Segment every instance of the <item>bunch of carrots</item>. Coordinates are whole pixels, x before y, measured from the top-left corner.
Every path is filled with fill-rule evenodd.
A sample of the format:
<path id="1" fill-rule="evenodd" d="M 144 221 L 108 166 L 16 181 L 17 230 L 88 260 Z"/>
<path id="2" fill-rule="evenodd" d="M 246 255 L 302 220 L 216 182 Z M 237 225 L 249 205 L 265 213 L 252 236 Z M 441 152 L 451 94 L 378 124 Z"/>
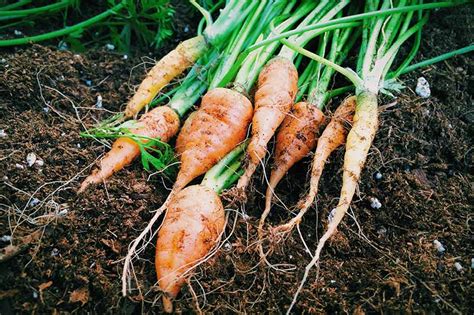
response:
<path id="1" fill-rule="evenodd" d="M 123 113 L 82 134 L 92 138 L 117 138 L 96 169 L 82 182 L 79 193 L 102 182 L 140 156 L 145 168 L 167 169 L 174 160 L 180 161 L 172 191 L 137 239 L 132 241 L 125 259 L 122 281 L 123 295 L 128 293 L 133 272 L 133 263 L 157 233 L 156 259 L 155 263 L 165 311 L 172 312 L 172 302 L 192 270 L 217 248 L 226 223 L 224 207 L 219 194 L 237 182 L 235 189 L 244 197 L 258 166 L 264 165 L 271 139 L 276 139 L 273 163 L 265 197 L 266 201 L 258 227 L 258 246 L 262 262 L 268 262 L 263 242 L 265 238 L 265 220 L 271 210 L 275 187 L 292 166 L 310 153 L 314 152 L 308 193 L 296 204 L 297 214 L 287 222 L 268 230 L 287 234 L 296 226 L 313 203 L 318 191 L 318 184 L 326 162 L 333 151 L 345 144 L 343 180 L 339 202 L 312 259 L 291 305 L 291 310 L 312 266 L 318 262 L 325 243 L 336 231 L 350 205 L 378 125 L 378 95 L 382 93 L 390 95 L 401 87 L 395 80 L 402 74 L 474 49 L 473 45 L 417 64 L 410 65 L 420 45 L 422 26 L 427 23 L 429 10 L 463 4 L 468 1 L 426 3 L 416 0 L 371 0 L 364 3 L 358 1 L 228 0 L 214 22 L 213 17 L 219 6 L 208 12 L 191 0 L 204 15 L 197 36 L 182 43 L 160 60 L 146 76 Z M 354 90 L 355 96 L 347 95 L 341 104 L 329 118 L 324 110 L 330 99 Z M 350 85 L 332 90 L 335 73 L 348 78 Z M 159 92 L 176 77 L 188 71 L 178 85 L 165 94 Z M 399 51 L 413 37 L 415 42 L 407 55 L 396 58 Z M 353 71 L 345 59 L 356 49 L 358 58 Z M 203 175 L 202 184 L 187 186 L 194 180 Z M 176 136 L 175 155 L 168 142 Z M 145 106 L 148 111 L 137 120 L 124 120 L 137 117 Z M 164 213 L 160 229 L 154 229 L 155 224 Z M 200 106 L 190 113 L 200 99 Z"/>

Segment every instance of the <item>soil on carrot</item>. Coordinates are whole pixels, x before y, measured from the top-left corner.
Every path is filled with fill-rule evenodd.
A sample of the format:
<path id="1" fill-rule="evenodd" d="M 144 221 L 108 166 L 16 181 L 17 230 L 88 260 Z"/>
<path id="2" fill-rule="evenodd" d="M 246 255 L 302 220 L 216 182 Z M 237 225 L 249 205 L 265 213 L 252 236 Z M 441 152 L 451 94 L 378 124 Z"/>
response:
<path id="1" fill-rule="evenodd" d="M 3 252 L 10 244 L 9 235 L 19 254 L 0 264 L 0 313 L 43 313 L 62 312 L 121 313 L 160 312 L 162 308 L 153 265 L 154 247 L 152 242 L 133 270 L 142 290 L 133 290 L 128 297 L 121 297 L 121 272 L 128 245 L 141 231 L 165 197 L 171 184 L 157 175 L 149 176 L 137 161 L 106 182 L 78 197 L 75 192 L 80 182 L 107 148 L 100 143 L 79 137 L 79 132 L 121 109 L 151 64 L 151 60 L 99 50 L 78 54 L 46 46 L 35 45 L 0 51 L 0 131 L 0 178 L 0 241 Z M 379 131 L 364 171 L 358 194 L 337 236 L 325 249 L 319 267 L 312 270 L 296 304 L 295 311 L 368 313 L 398 311 L 450 313 L 456 311 L 472 314 L 473 276 L 471 261 L 474 257 L 472 232 L 474 166 L 473 161 L 473 55 L 458 57 L 402 77 L 407 88 L 396 99 L 384 98 Z M 304 218 L 298 230 L 283 238 L 268 234 L 265 244 L 272 267 L 260 263 L 255 244 L 257 223 L 263 207 L 264 173 L 259 171 L 245 207 L 228 202 L 228 223 L 222 246 L 215 256 L 199 267 L 175 303 L 175 310 L 185 312 L 262 312 L 281 313 L 288 308 L 326 223 L 329 211 L 336 205 L 341 182 L 343 151 L 338 150 L 325 170 L 317 203 Z M 418 61 L 473 42 L 472 9 L 436 11 L 426 28 Z M 309 158 L 291 170 L 275 192 L 280 197 L 267 221 L 272 227 L 290 219 L 293 204 L 307 189 Z M 431 85 L 432 97 L 422 100 L 413 91 L 419 76 L 424 76 Z M 380 202 L 381 208 L 370 207 L 374 197 Z M 443 245 L 444 252 L 436 250 L 435 239 Z M 176 41 L 188 35 L 179 33 Z"/>

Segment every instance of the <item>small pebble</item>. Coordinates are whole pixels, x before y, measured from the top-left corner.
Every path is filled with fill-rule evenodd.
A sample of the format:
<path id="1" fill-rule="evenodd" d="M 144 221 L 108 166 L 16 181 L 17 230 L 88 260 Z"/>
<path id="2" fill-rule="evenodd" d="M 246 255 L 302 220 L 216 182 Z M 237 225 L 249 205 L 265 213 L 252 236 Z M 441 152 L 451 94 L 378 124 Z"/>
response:
<path id="1" fill-rule="evenodd" d="M 50 109 L 49 107 L 43 107 L 43 111 L 46 113 L 49 113 Z"/>
<path id="2" fill-rule="evenodd" d="M 18 30 L 14 30 L 14 35 L 18 36 L 22 36 L 24 34 L 22 32 Z"/>
<path id="3" fill-rule="evenodd" d="M 38 167 L 40 167 L 44 166 L 44 161 L 41 159 L 37 159 L 35 163 Z"/>
<path id="4" fill-rule="evenodd" d="M 384 177 L 383 176 L 380 172 L 376 172 L 374 175 L 374 177 L 376 180 L 380 180 Z"/>
<path id="5" fill-rule="evenodd" d="M 383 227 L 380 227 L 377 231 L 377 235 L 378 233 L 379 237 L 385 237 L 386 233 L 387 233 L 387 229 L 386 228 L 382 226 Z"/>
<path id="6" fill-rule="evenodd" d="M 335 284 L 337 282 L 334 280 L 330 280 L 331 285 L 332 284 Z"/>
<path id="7" fill-rule="evenodd" d="M 68 210 L 66 209 L 61 209 L 63 210 L 59 211 L 58 215 L 61 216 L 66 216 L 68 212 Z"/>
<path id="8" fill-rule="evenodd" d="M 66 42 L 62 41 L 58 44 L 58 49 L 62 51 L 68 50 L 68 46 Z"/>
<path id="9" fill-rule="evenodd" d="M 30 167 L 34 165 L 37 159 L 37 157 L 35 153 L 31 152 L 27 154 L 26 160 L 29 167 Z"/>
<path id="10" fill-rule="evenodd" d="M 429 82 L 423 77 L 418 78 L 418 79 L 415 91 L 416 91 L 417 95 L 423 98 L 427 98 L 430 97 L 431 93 Z"/>
<path id="11" fill-rule="evenodd" d="M 0 58 L 0 63 L 2 63 L 2 64 L 7 62 L 8 61 L 4 58 L 2 58 L 1 60 Z"/>
<path id="12" fill-rule="evenodd" d="M 457 261 L 454 265 L 454 266 L 458 272 L 464 271 L 463 270 L 463 269 L 462 265 L 458 262 Z"/>
<path id="13" fill-rule="evenodd" d="M 443 253 L 445 252 L 445 248 L 442 243 L 438 240 L 434 240 L 433 243 L 435 247 L 439 253 Z"/>
<path id="14" fill-rule="evenodd" d="M 53 256 L 54 257 L 59 255 L 59 250 L 57 248 L 53 248 L 52 253 L 51 251 L 51 256 Z"/>
<path id="15" fill-rule="evenodd" d="M 123 59 L 126 60 L 128 59 L 128 55 L 126 53 L 124 56 L 123 54 Z"/>
<path id="16" fill-rule="evenodd" d="M 61 135 L 63 137 L 67 134 L 64 132 L 62 132 Z"/>
<path id="17" fill-rule="evenodd" d="M 0 129 L 0 138 L 6 138 L 7 136 L 7 134 L 4 129 Z"/>
<path id="18" fill-rule="evenodd" d="M 380 209 L 382 206 L 381 202 L 376 198 L 374 197 L 372 197 L 368 200 L 370 200 L 370 206 L 374 209 Z"/>
<path id="19" fill-rule="evenodd" d="M 4 181 L 8 181 L 9 177 L 8 179 L 8 176 L 4 175 L 2 179 Z"/>
<path id="20" fill-rule="evenodd" d="M 24 166 L 20 164 L 16 163 L 15 166 L 17 169 L 24 169 Z"/>
<path id="21" fill-rule="evenodd" d="M 289 255 L 289 259 L 293 259 L 293 256 L 291 255 Z"/>
<path id="22" fill-rule="evenodd" d="M 77 143 L 77 148 L 81 148 L 81 144 L 79 143 Z"/>
<path id="23" fill-rule="evenodd" d="M 184 30 L 185 33 L 188 33 L 189 31 L 189 25 L 185 25 Z"/>
<path id="24" fill-rule="evenodd" d="M 34 299 L 37 299 L 38 297 L 38 293 L 35 291 L 33 291 L 33 295 L 32 293 Z"/>
<path id="25" fill-rule="evenodd" d="M 328 216 L 328 223 L 332 222 L 332 221 L 334 218 L 336 211 L 335 207 L 334 209 L 332 209 Z"/>
<path id="26" fill-rule="evenodd" d="M 102 97 L 103 96 L 99 95 L 98 94 L 97 99 L 95 106 L 98 108 L 102 108 L 103 104 L 102 101 Z"/>
<path id="27" fill-rule="evenodd" d="M 0 237 L 0 241 L 5 242 L 10 242 L 12 238 L 10 235 L 4 235 Z"/>
<path id="28" fill-rule="evenodd" d="M 39 204 L 40 202 L 40 200 L 36 198 L 32 198 L 34 199 L 31 199 L 28 205 L 29 207 L 33 207 Z"/>
<path id="29" fill-rule="evenodd" d="M 115 46 L 112 44 L 106 44 L 106 46 L 105 46 L 107 50 L 111 51 L 115 50 Z"/>
<path id="30" fill-rule="evenodd" d="M 229 251 L 232 249 L 232 245 L 228 242 L 227 241 L 224 245 L 224 250 Z"/>

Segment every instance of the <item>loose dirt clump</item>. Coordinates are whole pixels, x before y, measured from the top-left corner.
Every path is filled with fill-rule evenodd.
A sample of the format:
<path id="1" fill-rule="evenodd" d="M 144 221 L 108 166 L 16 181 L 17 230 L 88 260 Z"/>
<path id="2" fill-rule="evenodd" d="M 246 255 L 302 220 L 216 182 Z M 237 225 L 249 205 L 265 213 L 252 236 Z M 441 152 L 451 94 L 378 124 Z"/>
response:
<path id="1" fill-rule="evenodd" d="M 150 180 L 138 161 L 112 177 L 107 183 L 80 196 L 75 194 L 78 184 L 106 149 L 105 145 L 79 137 L 79 132 L 122 108 L 150 65 L 151 60 L 98 50 L 80 54 L 39 45 L 0 51 L 0 66 L 0 127 L 7 135 L 0 138 L 0 210 L 0 247 L 6 248 L 11 233 L 18 255 L 0 264 L 0 313 L 43 313 L 62 312 L 121 313 L 158 312 L 162 310 L 155 284 L 153 260 L 154 249 L 152 244 L 134 271 L 144 291 L 134 291 L 128 299 L 120 296 L 122 264 L 129 244 L 140 232 L 167 195 L 167 182 L 154 175 Z M 407 88 L 395 101 L 387 97 L 381 116 L 381 125 L 364 171 L 359 193 L 341 227 L 338 236 L 325 248 L 320 265 L 312 271 L 297 304 L 297 312 L 401 312 L 472 313 L 473 279 L 471 264 L 474 252 L 472 247 L 473 155 L 473 55 L 455 58 L 402 77 Z M 201 265 L 190 281 L 191 290 L 185 287 L 175 306 L 178 311 L 281 313 L 288 308 L 331 210 L 336 204 L 341 183 L 343 150 L 338 150 L 323 173 L 317 205 L 310 210 L 298 230 L 278 243 L 271 239 L 264 244 L 273 250 L 268 257 L 273 266 L 260 265 L 255 243 L 258 220 L 263 208 L 265 186 L 262 171 L 256 177 L 254 190 L 244 208 L 229 206 L 226 235 L 221 249 L 209 263 Z M 434 14 L 424 34 L 419 60 L 474 42 L 472 29 L 465 30 L 472 17 L 472 9 L 462 10 L 441 10 Z M 293 169 L 275 191 L 282 202 L 274 205 L 267 224 L 275 225 L 289 220 L 291 207 L 307 187 L 308 158 Z M 422 100 L 413 92 L 418 76 L 424 76 L 432 86 L 432 97 Z M 26 163 L 28 153 L 36 154 L 36 162 L 30 166 Z M 378 209 L 371 208 L 371 198 L 377 198 L 382 206 Z M 441 254 L 433 243 L 437 239 L 446 249 Z M 460 272 L 453 266 L 457 261 L 464 267 Z M 99 94 L 102 98 L 102 107 L 96 106 Z M 466 21 L 452 24 L 447 21 Z"/>

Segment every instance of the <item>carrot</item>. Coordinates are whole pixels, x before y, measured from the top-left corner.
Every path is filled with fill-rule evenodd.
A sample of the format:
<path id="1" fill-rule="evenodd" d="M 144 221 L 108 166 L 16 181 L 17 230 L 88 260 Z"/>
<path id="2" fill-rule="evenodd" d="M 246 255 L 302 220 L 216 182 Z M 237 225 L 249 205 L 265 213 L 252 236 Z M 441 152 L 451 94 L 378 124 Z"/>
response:
<path id="1" fill-rule="evenodd" d="M 185 281 L 185 275 L 200 261 L 207 256 L 210 251 L 218 242 L 225 225 L 224 207 L 217 193 L 210 188 L 199 185 L 193 185 L 182 190 L 171 199 L 165 219 L 158 234 L 156 249 L 155 263 L 159 286 L 164 293 L 162 298 L 165 312 L 171 313 L 173 309 L 172 300 L 176 297 Z"/>
<path id="2" fill-rule="evenodd" d="M 321 110 L 314 106 L 305 102 L 300 102 L 295 104 L 293 110 L 285 119 L 276 136 L 276 143 L 274 163 L 266 193 L 265 209 L 261 217 L 258 228 L 258 235 L 260 240 L 262 239 L 264 222 L 270 211 L 273 193 L 276 186 L 290 168 L 315 148 L 317 140 L 317 133 L 319 128 L 324 121 L 325 117 Z M 261 243 L 259 241 L 259 249 L 262 259 L 265 255 Z"/>
<path id="3" fill-rule="evenodd" d="M 125 137 L 121 137 L 116 140 L 112 146 L 111 150 L 101 159 L 99 168 L 93 171 L 82 183 L 78 191 L 79 194 L 85 191 L 90 185 L 99 183 L 104 181 L 114 173 L 120 170 L 134 160 L 140 153 L 139 145 L 132 139 Z M 166 106 L 162 106 L 156 108 L 144 115 L 130 131 L 132 134 L 149 138 L 158 138 L 163 142 L 168 142 L 179 130 L 180 120 L 176 112 Z M 142 141 L 147 143 L 147 140 Z"/>
<path id="4" fill-rule="evenodd" d="M 335 112 L 329 123 L 324 130 L 317 142 L 317 145 L 313 160 L 310 183 L 310 189 L 306 196 L 299 201 L 296 207 L 299 210 L 297 215 L 287 223 L 274 228 L 276 232 L 288 233 L 293 229 L 295 225 L 299 224 L 303 216 L 307 211 L 313 202 L 317 193 L 320 178 L 327 159 L 334 150 L 345 143 L 347 132 L 347 125 L 352 124 L 353 116 L 356 103 L 356 97 L 350 97 L 345 99 Z"/>
<path id="5" fill-rule="evenodd" d="M 266 146 L 278 127 L 282 122 L 285 117 L 286 113 L 290 110 L 297 92 L 297 84 L 298 76 L 296 68 L 290 60 L 280 57 L 276 57 L 269 61 L 260 74 L 258 80 L 258 88 L 255 97 L 255 112 L 252 121 L 252 136 L 247 150 L 249 158 L 249 161 L 244 174 L 238 181 L 237 188 L 243 190 L 247 187 L 251 177 L 259 164 L 265 156 L 267 150 Z"/>
<path id="6" fill-rule="evenodd" d="M 228 154 L 207 172 L 201 184 L 187 187 L 175 195 L 172 199 L 158 235 L 156 250 L 155 263 L 159 287 L 163 293 L 164 312 L 171 312 L 173 308 L 172 301 L 179 292 L 186 279 L 197 265 L 206 260 L 212 249 L 218 243 L 225 226 L 224 208 L 219 194 L 233 184 L 241 174 L 240 168 L 243 155 L 247 142 L 243 142 Z"/>
<path id="7" fill-rule="evenodd" d="M 138 89 L 128 103 L 124 113 L 126 118 L 135 117 L 146 105 L 150 103 L 157 94 L 173 79 L 195 63 L 198 58 L 205 52 L 206 42 L 204 36 L 197 36 L 181 43 L 173 50 L 166 55 L 160 60 L 156 64 L 149 72 L 138 88 Z"/>

